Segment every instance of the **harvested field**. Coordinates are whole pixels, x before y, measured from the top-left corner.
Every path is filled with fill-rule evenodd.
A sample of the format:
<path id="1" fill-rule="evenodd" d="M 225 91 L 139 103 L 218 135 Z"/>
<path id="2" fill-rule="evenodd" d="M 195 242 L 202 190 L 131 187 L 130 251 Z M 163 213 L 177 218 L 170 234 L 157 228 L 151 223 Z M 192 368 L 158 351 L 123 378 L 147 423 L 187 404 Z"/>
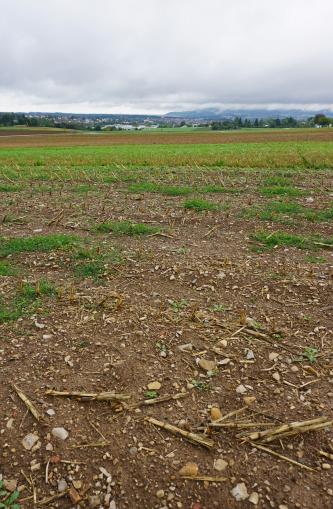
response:
<path id="1" fill-rule="evenodd" d="M 251 500 L 258 500 L 258 507 L 324 509 L 332 507 L 333 429 L 333 338 L 332 321 L 333 297 L 333 148 L 319 136 L 331 136 L 331 131 L 318 130 L 307 134 L 321 141 L 269 143 L 279 139 L 261 139 L 259 145 L 233 142 L 223 154 L 204 145 L 143 147 L 5 148 L 0 149 L 0 345 L 1 471 L 6 481 L 16 481 L 21 490 L 18 502 L 22 508 L 43 507 L 70 509 L 79 501 L 82 507 L 109 507 L 112 499 L 118 508 L 220 508 L 253 507 Z M 232 490 L 243 482 L 238 488 L 246 500 L 240 504 Z M 243 134 L 201 134 L 218 139 Z M 91 138 L 95 140 L 117 138 L 115 134 Z M 146 135 L 132 135 L 144 145 Z"/>
<path id="2" fill-rule="evenodd" d="M 198 132 L 175 132 L 169 131 L 165 133 L 157 132 L 141 132 L 129 133 L 125 132 L 95 133 L 70 132 L 59 134 L 59 130 L 24 130 L 20 131 L 12 130 L 0 130 L 0 147 L 32 147 L 55 146 L 63 147 L 68 146 L 84 146 L 88 145 L 97 146 L 123 145 L 196 144 L 215 144 L 248 143 L 288 142 L 311 141 L 333 142 L 333 129 L 327 128 L 325 129 L 288 129 L 260 130 L 225 132 L 206 131 Z"/>

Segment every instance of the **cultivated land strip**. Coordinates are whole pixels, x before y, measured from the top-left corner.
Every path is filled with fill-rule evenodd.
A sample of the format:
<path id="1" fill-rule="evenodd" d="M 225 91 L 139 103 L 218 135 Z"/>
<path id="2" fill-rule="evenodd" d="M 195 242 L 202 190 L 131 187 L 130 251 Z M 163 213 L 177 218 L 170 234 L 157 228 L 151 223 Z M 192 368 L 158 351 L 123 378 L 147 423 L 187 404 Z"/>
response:
<path id="1" fill-rule="evenodd" d="M 198 501 L 201 507 L 241 507 L 234 494 L 240 492 L 250 507 L 249 497 L 263 507 L 329 508 L 332 503 L 333 434 L 332 427 L 333 394 L 332 313 L 333 237 L 332 144 L 319 141 L 251 144 L 135 147 L 16 148 L 0 150 L 0 348 L 1 470 L 8 487 L 20 486 L 19 500 L 23 509 L 37 505 L 67 509 L 81 501 L 83 507 L 109 507 L 112 500 L 117 508 L 150 507 L 188 508 Z"/>

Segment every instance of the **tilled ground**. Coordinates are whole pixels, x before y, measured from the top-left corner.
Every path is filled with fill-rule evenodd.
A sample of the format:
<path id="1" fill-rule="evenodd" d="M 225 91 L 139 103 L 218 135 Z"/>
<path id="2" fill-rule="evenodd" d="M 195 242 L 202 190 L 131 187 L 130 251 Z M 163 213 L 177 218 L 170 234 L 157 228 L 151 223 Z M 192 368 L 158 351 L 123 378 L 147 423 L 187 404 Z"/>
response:
<path id="1" fill-rule="evenodd" d="M 0 130 L 0 147 L 30 147 L 59 146 L 64 147 L 94 145 L 92 146 L 127 145 L 181 144 L 209 144 L 242 143 L 281 142 L 314 141 L 333 141 L 333 129 L 298 129 L 290 130 L 284 129 L 263 131 L 263 130 L 256 131 L 222 132 L 209 131 L 197 132 L 150 132 L 126 133 L 122 132 L 100 133 L 86 133 L 71 131 L 64 133 L 60 133 L 56 130 L 33 130 L 28 131 Z"/>
<path id="2" fill-rule="evenodd" d="M 20 253 L 5 260 L 19 268 L 19 275 L 0 277 L 0 290 L 5 303 L 19 290 L 23 278 L 33 284 L 45 278 L 57 287 L 57 296 L 43 297 L 39 307 L 23 318 L 0 325 L 1 381 L 0 401 L 1 413 L 1 475 L 21 487 L 22 508 L 33 508 L 35 498 L 49 508 L 76 508 L 66 490 L 75 487 L 82 507 L 123 508 L 233 508 L 238 507 L 327 509 L 333 507 L 332 460 L 319 454 L 319 450 L 333 454 L 333 426 L 265 444 L 267 448 L 299 463 L 295 464 L 252 446 L 237 434 L 280 424 L 332 416 L 333 405 L 332 314 L 332 250 L 311 251 L 280 247 L 257 253 L 249 234 L 261 229 L 333 236 L 331 222 L 311 223 L 300 220 L 284 225 L 244 218 L 239 212 L 243 206 L 265 200 L 255 195 L 208 196 L 213 202 L 229 203 L 228 211 L 197 213 L 183 209 L 184 198 L 148 194 L 127 194 L 120 187 L 97 187 L 83 195 L 72 192 L 69 185 L 67 192 L 2 194 L 0 217 L 8 217 L 0 226 L 0 237 L 14 237 L 63 233 L 77 236 L 82 244 L 97 246 L 101 251 L 116 248 L 123 262 L 107 266 L 99 279 L 76 277 L 73 250 L 57 250 L 50 253 Z M 163 235 L 131 237 L 91 231 L 92 226 L 107 219 L 128 220 L 162 227 Z M 48 389 L 97 393 L 110 391 L 132 396 L 122 402 L 87 401 L 46 395 Z M 215 444 L 207 449 L 146 421 L 148 416 L 195 433 L 206 433 Z M 212 407 L 220 409 L 223 416 L 245 406 L 249 407 L 226 420 L 231 427 L 210 428 Z M 45 424 L 37 421 L 18 397 L 12 383 L 21 389 L 44 416 Z M 217 479 L 206 480 L 182 479 L 178 471 L 189 461 L 198 465 L 198 475 Z M 238 502 L 231 490 L 243 482 L 250 497 Z M 329 203 L 331 197 L 318 191 L 311 206 L 315 209 Z M 38 437 L 31 450 L 26 450 L 21 442 L 30 432 Z M 51 432 L 57 426 L 69 432 L 65 441 L 55 438 Z M 142 402 L 180 394 L 185 396 L 149 405 Z M 263 424 L 244 430 L 234 426 L 246 422 Z M 203 361 L 211 361 L 208 372 Z"/>

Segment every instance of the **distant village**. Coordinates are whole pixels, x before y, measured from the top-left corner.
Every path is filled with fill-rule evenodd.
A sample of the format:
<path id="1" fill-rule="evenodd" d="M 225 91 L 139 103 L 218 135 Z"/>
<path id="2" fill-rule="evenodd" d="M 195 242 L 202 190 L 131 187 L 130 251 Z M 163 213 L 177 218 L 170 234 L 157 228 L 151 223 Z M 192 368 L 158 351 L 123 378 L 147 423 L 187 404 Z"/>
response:
<path id="1" fill-rule="evenodd" d="M 64 128 L 80 130 L 99 131 L 139 131 L 170 128 L 203 128 L 215 130 L 230 130 L 246 128 L 274 128 L 331 127 L 333 122 L 331 118 L 322 113 L 318 113 L 306 118 L 298 118 L 290 115 L 284 116 L 260 117 L 250 116 L 248 111 L 245 115 L 229 113 L 225 116 L 204 117 L 199 115 L 195 117 L 192 112 L 190 117 L 186 118 L 186 111 L 183 117 L 179 114 L 155 115 L 95 114 L 53 113 L 34 112 L 22 113 L 0 112 L 0 126 L 5 127 L 19 126 Z"/>

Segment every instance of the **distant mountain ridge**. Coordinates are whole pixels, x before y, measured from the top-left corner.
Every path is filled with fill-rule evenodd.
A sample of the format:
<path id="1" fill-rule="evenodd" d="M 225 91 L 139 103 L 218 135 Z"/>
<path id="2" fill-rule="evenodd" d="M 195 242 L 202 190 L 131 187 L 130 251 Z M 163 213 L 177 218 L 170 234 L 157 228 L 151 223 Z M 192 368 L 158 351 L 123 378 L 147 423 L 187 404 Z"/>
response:
<path id="1" fill-rule="evenodd" d="M 292 117 L 299 120 L 308 118 L 314 116 L 318 113 L 323 113 L 328 116 L 332 116 L 332 112 L 323 110 L 319 111 L 312 111 L 300 109 L 229 109 L 221 110 L 217 108 L 208 108 L 204 109 L 201 109 L 189 111 L 177 112 L 170 112 L 163 116 L 170 118 L 174 118 L 188 120 L 215 120 L 232 119 L 236 117 L 240 117 L 243 119 L 247 118 L 252 120 L 256 118 L 260 119 L 269 118 L 281 118 Z"/>

